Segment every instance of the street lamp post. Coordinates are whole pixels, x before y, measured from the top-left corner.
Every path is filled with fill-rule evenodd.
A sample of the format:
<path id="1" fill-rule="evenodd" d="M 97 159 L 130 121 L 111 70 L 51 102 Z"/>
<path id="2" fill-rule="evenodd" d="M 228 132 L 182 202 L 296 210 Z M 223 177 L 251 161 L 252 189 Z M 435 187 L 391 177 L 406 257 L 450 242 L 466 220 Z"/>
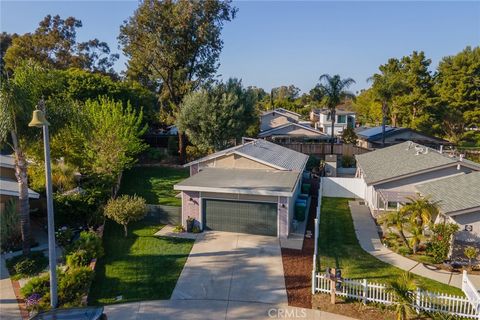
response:
<path id="1" fill-rule="evenodd" d="M 52 308 L 56 308 L 58 299 L 57 294 L 57 287 L 56 264 L 57 259 L 56 254 L 55 240 L 54 217 L 52 192 L 51 171 L 50 157 L 49 134 L 48 129 L 49 123 L 46 119 L 42 110 L 34 110 L 31 122 L 27 125 L 30 127 L 38 127 L 43 129 L 44 150 L 45 164 L 46 185 L 47 207 L 48 233 L 49 262 L 50 284 L 50 303 Z M 40 104 L 44 104 L 42 100 Z"/>

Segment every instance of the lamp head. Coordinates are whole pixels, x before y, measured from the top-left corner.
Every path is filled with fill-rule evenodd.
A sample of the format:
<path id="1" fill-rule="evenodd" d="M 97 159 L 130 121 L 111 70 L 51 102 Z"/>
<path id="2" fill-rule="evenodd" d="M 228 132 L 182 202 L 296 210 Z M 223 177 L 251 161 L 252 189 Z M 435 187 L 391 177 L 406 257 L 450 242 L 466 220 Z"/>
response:
<path id="1" fill-rule="evenodd" d="M 44 114 L 43 111 L 39 110 L 34 110 L 31 122 L 27 125 L 30 127 L 39 127 L 48 126 L 49 124 L 49 123 L 46 119 Z"/>

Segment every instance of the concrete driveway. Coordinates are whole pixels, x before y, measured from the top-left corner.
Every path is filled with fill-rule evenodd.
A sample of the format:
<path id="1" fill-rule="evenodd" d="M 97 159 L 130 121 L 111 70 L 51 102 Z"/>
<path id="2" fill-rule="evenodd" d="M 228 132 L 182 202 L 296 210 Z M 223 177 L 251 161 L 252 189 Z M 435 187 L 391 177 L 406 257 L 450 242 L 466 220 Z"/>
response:
<path id="1" fill-rule="evenodd" d="M 214 320 L 223 319 L 305 319 L 328 320 L 355 320 L 353 319 L 316 310 L 288 307 L 279 240 L 277 238 L 222 232 L 207 232 L 197 238 L 170 300 L 146 301 L 106 306 L 105 311 L 109 319 L 128 320 L 148 320 L 161 319 L 168 320 L 189 319 L 210 319 Z"/>
<path id="2" fill-rule="evenodd" d="M 284 279 L 283 266 L 279 242 L 277 238 L 261 236 L 213 231 L 204 234 L 194 245 L 172 295 L 171 300 L 212 300 L 277 304 L 287 304 L 288 302 Z"/>

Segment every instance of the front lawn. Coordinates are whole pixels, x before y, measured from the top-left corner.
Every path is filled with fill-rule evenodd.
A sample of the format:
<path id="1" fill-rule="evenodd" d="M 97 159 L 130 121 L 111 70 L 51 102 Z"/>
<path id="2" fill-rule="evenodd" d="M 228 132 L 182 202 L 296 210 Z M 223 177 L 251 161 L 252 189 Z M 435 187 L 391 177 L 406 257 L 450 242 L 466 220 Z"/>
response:
<path id="1" fill-rule="evenodd" d="M 96 270 L 96 276 L 90 289 L 89 304 L 97 305 L 102 304 L 119 303 L 143 300 L 169 299 L 193 245 L 192 240 L 157 237 L 153 235 L 163 226 L 154 222 L 152 217 L 129 225 L 129 234 L 127 238 L 124 237 L 123 227 L 111 221 L 107 222 L 103 240 L 106 255 L 99 260 Z M 121 300 L 116 300 L 117 296 L 122 296 Z"/>
<path id="2" fill-rule="evenodd" d="M 355 279 L 368 279 L 368 281 L 385 283 L 389 280 L 399 276 L 404 271 L 381 261 L 372 256 L 363 250 L 359 244 L 355 233 L 353 223 L 348 204 L 349 199 L 341 198 L 332 198 L 324 197 L 322 200 L 322 207 L 320 223 L 319 254 L 322 271 L 327 267 L 340 267 L 342 271 L 342 276 L 346 278 Z M 425 289 L 431 291 L 448 293 L 458 295 L 464 295 L 460 289 L 419 276 L 415 276 L 422 284 Z"/>
<path id="3" fill-rule="evenodd" d="M 189 171 L 185 168 L 159 167 L 134 167 L 131 169 L 124 172 L 120 192 L 122 194 L 126 194 L 131 195 L 136 194 L 144 198 L 148 204 L 157 204 L 164 205 L 181 206 L 181 199 L 174 196 L 180 192 L 173 190 L 173 186 L 177 183 L 185 179 L 189 176 Z"/>

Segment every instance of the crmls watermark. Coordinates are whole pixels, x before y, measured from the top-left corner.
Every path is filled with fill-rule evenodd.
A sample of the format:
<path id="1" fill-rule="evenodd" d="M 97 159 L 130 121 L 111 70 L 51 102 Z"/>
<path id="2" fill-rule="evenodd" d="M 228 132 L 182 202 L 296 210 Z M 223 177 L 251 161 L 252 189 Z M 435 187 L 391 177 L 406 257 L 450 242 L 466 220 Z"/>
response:
<path id="1" fill-rule="evenodd" d="M 272 308 L 268 310 L 268 314 L 269 318 L 276 319 L 297 319 L 306 318 L 307 314 L 306 309 L 296 308 Z"/>

